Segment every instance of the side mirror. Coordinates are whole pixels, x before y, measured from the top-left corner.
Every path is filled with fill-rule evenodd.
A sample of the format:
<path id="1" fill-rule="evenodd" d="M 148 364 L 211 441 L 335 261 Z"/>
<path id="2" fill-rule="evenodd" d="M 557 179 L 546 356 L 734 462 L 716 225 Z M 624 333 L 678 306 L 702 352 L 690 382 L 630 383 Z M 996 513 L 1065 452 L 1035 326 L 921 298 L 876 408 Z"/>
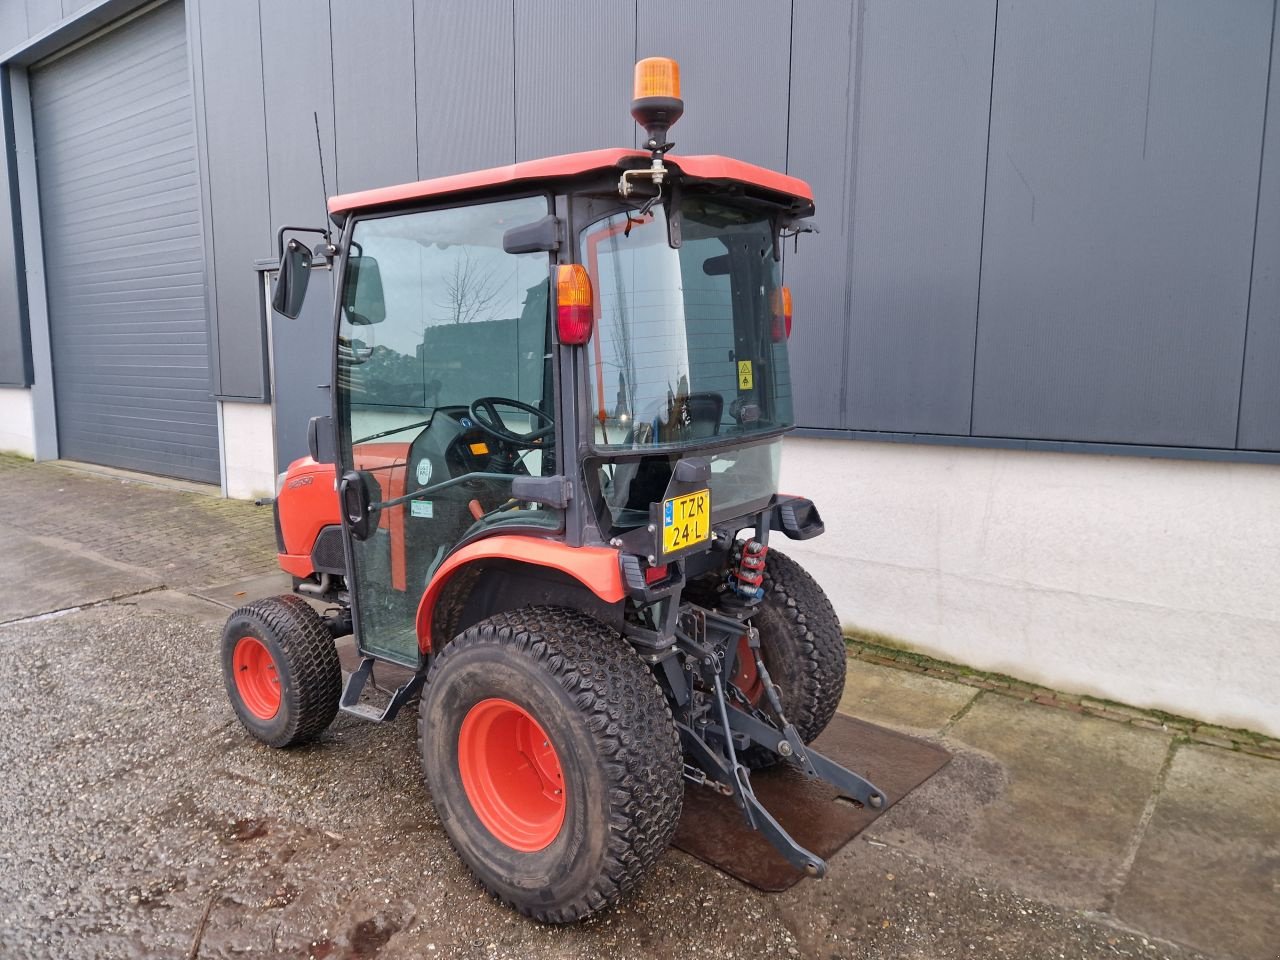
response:
<path id="1" fill-rule="evenodd" d="M 372 257 L 351 255 L 347 260 L 342 303 L 348 322 L 354 325 L 369 325 L 384 322 L 386 315 L 385 298 L 377 261 Z"/>
<path id="2" fill-rule="evenodd" d="M 296 239 L 289 239 L 281 258 L 272 305 L 275 311 L 290 319 L 296 319 L 300 314 L 308 285 L 312 263 L 312 255 L 309 249 Z"/>
<path id="3" fill-rule="evenodd" d="M 339 499 L 345 520 L 353 538 L 362 541 L 367 540 L 377 528 L 379 510 L 371 508 L 378 491 L 377 485 L 370 474 L 364 471 L 350 470 L 343 474 L 339 486 Z"/>

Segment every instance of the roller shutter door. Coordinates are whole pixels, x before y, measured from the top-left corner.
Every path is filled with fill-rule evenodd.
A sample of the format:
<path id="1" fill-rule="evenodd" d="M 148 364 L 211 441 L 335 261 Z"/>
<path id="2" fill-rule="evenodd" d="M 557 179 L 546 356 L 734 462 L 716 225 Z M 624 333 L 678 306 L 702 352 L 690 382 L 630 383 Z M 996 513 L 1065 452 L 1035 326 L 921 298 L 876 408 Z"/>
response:
<path id="1" fill-rule="evenodd" d="M 211 393 L 199 187 L 183 5 L 172 1 L 32 69 L 31 83 L 60 457 L 206 482 L 219 482 L 217 409 Z"/>

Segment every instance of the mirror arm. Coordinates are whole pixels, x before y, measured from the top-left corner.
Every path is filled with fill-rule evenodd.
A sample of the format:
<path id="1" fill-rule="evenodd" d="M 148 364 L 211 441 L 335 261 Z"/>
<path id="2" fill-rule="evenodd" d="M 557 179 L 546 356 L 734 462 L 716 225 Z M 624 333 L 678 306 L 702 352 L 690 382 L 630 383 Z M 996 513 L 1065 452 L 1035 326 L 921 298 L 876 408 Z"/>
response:
<path id="1" fill-rule="evenodd" d="M 324 255 L 331 258 L 336 251 L 328 229 L 294 226 L 282 226 L 277 232 L 277 259 L 283 258 L 285 246 L 285 234 L 289 232 L 315 234 L 322 236 L 325 241 L 324 248 Z"/>

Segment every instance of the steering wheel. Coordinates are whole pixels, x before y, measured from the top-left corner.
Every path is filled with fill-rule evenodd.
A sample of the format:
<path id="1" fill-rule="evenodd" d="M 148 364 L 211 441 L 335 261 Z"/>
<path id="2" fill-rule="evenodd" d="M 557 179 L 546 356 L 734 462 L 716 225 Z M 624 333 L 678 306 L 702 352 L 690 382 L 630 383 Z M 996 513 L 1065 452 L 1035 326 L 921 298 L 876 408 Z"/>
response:
<path id="1" fill-rule="evenodd" d="M 554 434 L 555 422 L 550 415 L 532 405 L 508 398 L 492 396 L 479 398 L 470 403 L 469 412 L 474 422 L 486 433 L 503 442 L 525 448 L 540 447 L 544 439 Z M 500 406 L 507 407 L 527 413 L 546 425 L 523 434 L 517 433 L 507 428 L 496 410 Z"/>

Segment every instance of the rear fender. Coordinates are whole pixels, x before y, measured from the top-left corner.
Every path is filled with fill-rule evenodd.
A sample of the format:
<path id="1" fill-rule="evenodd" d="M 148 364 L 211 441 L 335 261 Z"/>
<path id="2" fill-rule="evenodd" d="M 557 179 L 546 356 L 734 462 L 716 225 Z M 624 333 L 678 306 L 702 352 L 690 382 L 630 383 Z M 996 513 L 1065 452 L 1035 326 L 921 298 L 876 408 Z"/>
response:
<path id="1" fill-rule="evenodd" d="M 617 550 L 604 547 L 570 547 L 562 542 L 515 535 L 499 535 L 471 543 L 449 556 L 433 576 L 418 607 L 416 626 L 420 651 L 425 654 L 433 652 L 432 627 L 437 605 L 456 576 L 468 570 L 474 571 L 496 562 L 501 564 L 509 577 L 521 565 L 539 568 L 551 574 L 566 576 L 586 590 L 599 602 L 610 607 L 619 605 L 626 596 Z"/>

